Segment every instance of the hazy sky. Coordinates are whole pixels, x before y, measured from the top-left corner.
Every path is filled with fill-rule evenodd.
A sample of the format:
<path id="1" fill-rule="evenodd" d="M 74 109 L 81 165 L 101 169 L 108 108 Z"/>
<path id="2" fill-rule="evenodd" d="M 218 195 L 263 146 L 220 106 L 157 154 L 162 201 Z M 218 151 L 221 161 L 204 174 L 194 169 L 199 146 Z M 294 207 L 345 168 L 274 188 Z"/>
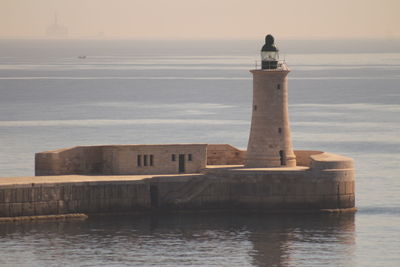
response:
<path id="1" fill-rule="evenodd" d="M 0 0 L 0 38 L 19 37 L 44 37 L 46 28 L 52 23 L 54 12 L 58 13 L 59 24 L 68 27 L 70 38 L 93 37 L 103 32 L 106 38 L 166 38 L 170 39 L 183 38 L 187 39 L 210 38 L 232 38 L 249 39 L 258 38 L 266 33 L 272 33 L 282 38 L 301 38 L 305 39 L 322 38 L 400 38 L 400 0 Z"/>

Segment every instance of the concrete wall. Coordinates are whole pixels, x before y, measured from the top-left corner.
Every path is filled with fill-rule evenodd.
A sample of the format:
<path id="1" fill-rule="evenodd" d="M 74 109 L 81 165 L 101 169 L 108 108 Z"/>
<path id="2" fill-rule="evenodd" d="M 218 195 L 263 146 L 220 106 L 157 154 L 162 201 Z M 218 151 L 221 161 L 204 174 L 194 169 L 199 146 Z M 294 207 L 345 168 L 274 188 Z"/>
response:
<path id="1" fill-rule="evenodd" d="M 38 153 L 35 154 L 35 175 L 55 175 L 78 174 L 115 174 L 119 175 L 128 174 L 171 174 L 179 172 L 179 155 L 184 153 L 185 165 L 185 173 L 195 173 L 206 167 L 206 144 L 172 144 L 170 145 L 126 145 L 104 146 L 82 146 Z M 138 156 L 140 156 L 140 167 L 138 164 Z M 172 160 L 172 155 L 175 155 L 175 161 Z"/>

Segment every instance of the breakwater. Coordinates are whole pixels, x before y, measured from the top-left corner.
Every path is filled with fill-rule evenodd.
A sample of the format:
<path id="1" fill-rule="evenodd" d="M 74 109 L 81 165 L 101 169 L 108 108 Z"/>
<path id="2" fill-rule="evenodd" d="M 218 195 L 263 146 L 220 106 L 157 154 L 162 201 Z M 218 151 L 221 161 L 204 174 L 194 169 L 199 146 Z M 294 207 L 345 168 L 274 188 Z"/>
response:
<path id="1" fill-rule="evenodd" d="M 159 211 L 182 211 L 217 210 L 251 210 L 259 212 L 294 212 L 332 210 L 344 210 L 354 208 L 354 186 L 355 186 L 353 161 L 349 158 L 328 153 L 303 151 L 297 153 L 299 159 L 304 159 L 303 166 L 280 168 L 265 168 L 247 169 L 239 165 L 219 165 L 209 166 L 200 173 L 192 174 L 160 175 L 141 175 L 95 176 L 83 175 L 43 176 L 19 178 L 2 178 L 0 182 L 0 217 L 32 216 L 77 213 L 105 213 Z"/>

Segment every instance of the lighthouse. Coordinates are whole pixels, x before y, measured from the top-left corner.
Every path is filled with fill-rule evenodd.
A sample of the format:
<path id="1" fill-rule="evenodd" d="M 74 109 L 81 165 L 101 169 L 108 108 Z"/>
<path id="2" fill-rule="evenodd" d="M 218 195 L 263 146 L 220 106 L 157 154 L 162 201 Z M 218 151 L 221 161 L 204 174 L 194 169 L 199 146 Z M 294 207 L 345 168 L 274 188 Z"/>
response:
<path id="1" fill-rule="evenodd" d="M 142 144 L 120 145 L 82 146 L 35 153 L 35 170 L 36 178 L 30 177 L 18 179 L 18 185 L 15 178 L 0 179 L 0 195 L 6 195 L 11 189 L 14 193 L 6 198 L 0 196 L 0 221 L 12 221 L 15 216 L 28 216 L 32 217 L 51 214 L 107 213 L 116 210 L 120 212 L 168 212 L 187 211 L 196 212 L 213 211 L 242 211 L 259 213 L 340 212 L 355 212 L 355 176 L 354 163 L 351 158 L 316 150 L 301 150 L 293 151 L 288 116 L 288 68 L 284 62 L 280 61 L 273 37 L 268 35 L 261 50 L 262 64 L 260 69 L 251 70 L 253 77 L 253 98 L 251 128 L 247 152 L 236 148 L 228 144 Z M 24 195 L 39 195 L 34 200 Z M 68 198 L 65 199 L 63 192 L 68 192 Z M 40 186 L 41 195 L 36 193 Z M 74 175 L 73 181 L 67 177 Z M 63 205 L 52 205 L 59 202 Z"/>
<path id="2" fill-rule="evenodd" d="M 279 60 L 279 51 L 274 43 L 274 37 L 268 34 L 265 38 L 265 43 L 261 50 L 261 69 L 250 70 L 253 76 L 253 101 L 251 126 L 245 162 L 245 167 L 254 168 L 285 167 L 292 167 L 296 166 L 296 158 L 293 150 L 288 112 L 288 80 L 287 76 L 290 71 L 285 62 Z"/>

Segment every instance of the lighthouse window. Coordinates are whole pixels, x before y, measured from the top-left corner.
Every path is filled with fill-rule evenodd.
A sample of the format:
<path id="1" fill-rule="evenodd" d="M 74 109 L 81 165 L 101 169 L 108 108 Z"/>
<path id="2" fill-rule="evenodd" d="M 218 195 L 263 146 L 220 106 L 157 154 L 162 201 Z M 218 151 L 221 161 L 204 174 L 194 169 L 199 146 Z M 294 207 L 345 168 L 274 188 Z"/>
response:
<path id="1" fill-rule="evenodd" d="M 282 128 L 279 128 L 278 131 L 280 133 L 282 133 Z"/>
<path id="2" fill-rule="evenodd" d="M 279 84 L 277 84 L 277 89 L 281 89 L 281 85 Z"/>
<path id="3" fill-rule="evenodd" d="M 257 105 L 253 105 L 255 106 L 253 107 L 255 112 L 257 109 Z"/>

